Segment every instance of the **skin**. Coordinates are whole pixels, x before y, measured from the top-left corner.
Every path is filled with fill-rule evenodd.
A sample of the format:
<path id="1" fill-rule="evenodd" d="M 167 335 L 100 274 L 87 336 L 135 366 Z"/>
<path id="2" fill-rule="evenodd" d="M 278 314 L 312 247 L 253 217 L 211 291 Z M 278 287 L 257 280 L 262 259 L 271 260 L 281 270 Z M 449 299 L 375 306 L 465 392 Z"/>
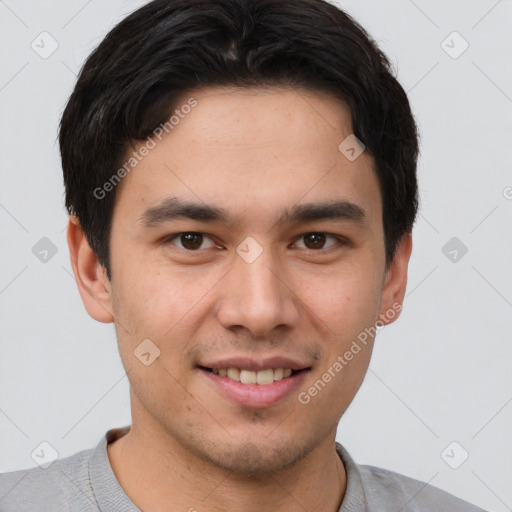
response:
<path id="1" fill-rule="evenodd" d="M 111 242 L 111 282 L 90 247 L 75 217 L 69 217 L 68 240 L 73 270 L 87 312 L 98 321 L 115 323 L 121 358 L 130 382 L 132 431 L 108 446 L 108 455 L 117 478 L 133 502 L 144 511 L 184 510 L 295 511 L 301 506 L 306 510 L 338 511 L 346 489 L 346 472 L 334 449 L 337 424 L 362 384 L 370 360 L 373 339 L 306 405 L 299 403 L 296 391 L 272 407 L 247 408 L 222 395 L 197 368 L 198 361 L 242 354 L 257 358 L 278 354 L 305 361 L 310 368 L 299 391 L 307 390 L 349 347 L 358 334 L 381 318 L 385 324 L 396 320 L 383 317 L 404 299 L 412 240 L 408 233 L 399 244 L 392 262 L 386 270 L 381 196 L 372 158 L 366 152 L 351 162 L 337 148 L 352 131 L 348 105 L 326 94 L 297 89 L 271 87 L 246 89 L 209 88 L 187 92 L 178 107 L 194 96 L 199 104 L 117 185 Z M 143 212 L 169 196 L 226 208 L 236 221 L 231 224 L 178 219 L 153 227 L 143 227 L 139 220 Z M 366 211 L 366 223 L 336 219 L 280 225 L 276 222 L 283 209 L 310 202 L 343 200 L 354 202 Z M 160 349 L 160 355 L 149 367 L 142 364 L 133 351 L 147 337 Z M 236 253 L 237 246 L 250 235 L 264 250 L 257 260 L 249 264 Z M 170 241 L 167 236 L 185 232 L 204 233 L 203 244 L 197 250 L 178 237 Z M 330 234 L 318 249 L 305 235 L 312 232 Z M 345 238 L 343 244 L 331 235 Z"/>

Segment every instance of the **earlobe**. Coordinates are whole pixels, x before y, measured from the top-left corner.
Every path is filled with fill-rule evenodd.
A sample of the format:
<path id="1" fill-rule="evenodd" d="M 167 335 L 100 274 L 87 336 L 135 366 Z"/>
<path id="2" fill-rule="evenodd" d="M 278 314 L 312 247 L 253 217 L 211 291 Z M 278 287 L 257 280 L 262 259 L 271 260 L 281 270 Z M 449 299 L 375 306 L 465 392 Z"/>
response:
<path id="1" fill-rule="evenodd" d="M 392 323 L 399 317 L 407 285 L 408 265 L 412 250 L 412 233 L 406 233 L 402 238 L 397 245 L 394 257 L 387 271 L 383 286 L 381 300 L 381 305 L 378 319 L 385 325 Z"/>
<path id="2" fill-rule="evenodd" d="M 91 317 L 100 322 L 109 323 L 114 321 L 112 308 L 111 289 L 110 283 L 107 278 L 105 268 L 100 264 L 96 255 L 90 246 L 77 217 L 72 214 L 69 218 L 67 233 L 67 240 L 69 248 L 72 268 L 84 306 Z"/>

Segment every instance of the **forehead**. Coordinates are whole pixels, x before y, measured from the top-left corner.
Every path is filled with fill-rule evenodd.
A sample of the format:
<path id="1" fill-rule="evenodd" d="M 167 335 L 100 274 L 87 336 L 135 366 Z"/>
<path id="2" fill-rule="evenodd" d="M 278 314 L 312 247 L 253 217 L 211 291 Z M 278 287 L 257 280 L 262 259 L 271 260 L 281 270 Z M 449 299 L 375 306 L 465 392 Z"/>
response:
<path id="1" fill-rule="evenodd" d="M 134 221 L 145 211 L 172 196 L 191 202 L 215 205 L 236 214 L 258 215 L 260 219 L 282 217 L 295 204 L 345 200 L 361 206 L 371 219 L 381 220 L 381 197 L 373 160 L 365 151 L 353 161 L 340 150 L 340 145 L 352 134 L 350 110 L 344 102 L 329 95 L 301 89 L 279 88 L 258 88 L 244 89 L 219 87 L 191 91 L 179 97 L 173 108 L 172 127 L 152 139 L 152 147 L 117 187 L 116 210 L 121 210 Z M 141 149 L 148 141 L 141 141 L 134 147 L 140 158 Z M 124 156 L 127 161 L 134 152 L 132 147 Z"/>

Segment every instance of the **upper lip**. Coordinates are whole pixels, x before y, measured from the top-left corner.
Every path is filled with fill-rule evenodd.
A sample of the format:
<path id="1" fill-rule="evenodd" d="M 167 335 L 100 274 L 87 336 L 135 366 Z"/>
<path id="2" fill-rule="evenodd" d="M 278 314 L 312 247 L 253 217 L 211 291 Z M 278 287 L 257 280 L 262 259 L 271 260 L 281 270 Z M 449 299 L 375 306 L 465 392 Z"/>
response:
<path id="1" fill-rule="evenodd" d="M 259 371 L 272 368 L 272 369 L 279 368 L 296 370 L 300 370 L 309 368 L 309 365 L 301 361 L 283 356 L 275 356 L 262 359 L 257 359 L 249 357 L 231 357 L 219 359 L 215 361 L 209 361 L 199 364 L 200 366 L 212 369 L 220 369 L 237 368 L 242 370 Z"/>

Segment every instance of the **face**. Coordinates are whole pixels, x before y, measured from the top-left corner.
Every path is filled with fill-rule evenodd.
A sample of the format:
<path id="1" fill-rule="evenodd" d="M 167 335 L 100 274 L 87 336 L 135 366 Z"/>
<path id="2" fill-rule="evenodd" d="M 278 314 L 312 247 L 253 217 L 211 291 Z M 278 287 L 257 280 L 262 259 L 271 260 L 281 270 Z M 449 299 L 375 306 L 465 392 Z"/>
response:
<path id="1" fill-rule="evenodd" d="M 103 281 L 105 292 L 94 297 L 110 315 L 100 314 L 84 299 L 90 313 L 102 322 L 114 318 L 121 357 L 130 381 L 133 423 L 146 431 L 163 433 L 184 450 L 216 466 L 243 473 L 265 473 L 289 467 L 323 443 L 334 441 L 337 424 L 359 388 L 369 364 L 376 320 L 387 324 L 398 316 L 397 306 L 403 298 L 410 241 L 399 246 L 394 262 L 386 273 L 381 195 L 371 157 L 364 151 L 355 161 L 337 147 L 352 133 L 349 107 L 330 96 L 303 90 L 272 88 L 258 89 L 211 88 L 189 92 L 175 108 L 179 110 L 192 96 L 196 102 L 193 108 L 182 108 L 179 122 L 159 139 L 117 187 L 111 238 L 111 282 Z"/>

